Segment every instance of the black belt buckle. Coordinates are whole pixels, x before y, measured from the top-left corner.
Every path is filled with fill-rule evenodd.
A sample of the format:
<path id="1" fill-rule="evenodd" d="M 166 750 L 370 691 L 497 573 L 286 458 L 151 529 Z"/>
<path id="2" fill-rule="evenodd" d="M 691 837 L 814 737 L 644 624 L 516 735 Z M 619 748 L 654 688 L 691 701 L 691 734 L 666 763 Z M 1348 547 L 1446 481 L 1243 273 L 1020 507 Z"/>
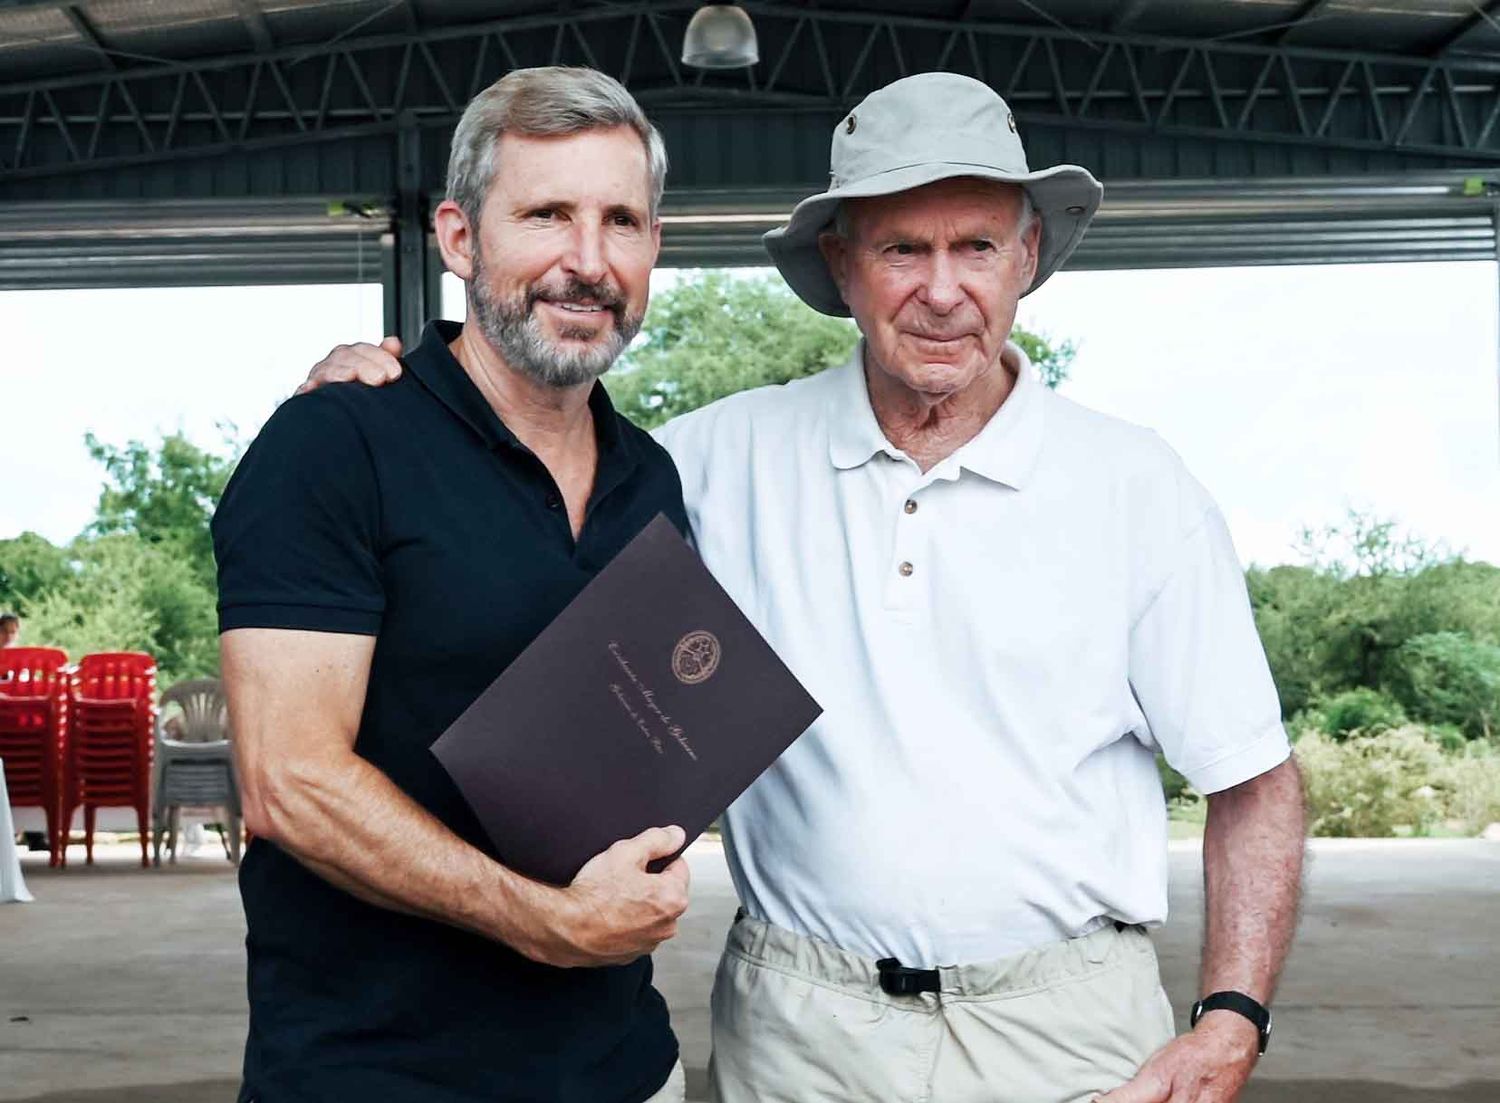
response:
<path id="1" fill-rule="evenodd" d="M 885 993 L 896 996 L 915 995 L 926 992 L 940 992 L 940 972 L 936 969 L 915 969 L 902 966 L 897 958 L 887 958 L 876 961 L 880 986 Z"/>

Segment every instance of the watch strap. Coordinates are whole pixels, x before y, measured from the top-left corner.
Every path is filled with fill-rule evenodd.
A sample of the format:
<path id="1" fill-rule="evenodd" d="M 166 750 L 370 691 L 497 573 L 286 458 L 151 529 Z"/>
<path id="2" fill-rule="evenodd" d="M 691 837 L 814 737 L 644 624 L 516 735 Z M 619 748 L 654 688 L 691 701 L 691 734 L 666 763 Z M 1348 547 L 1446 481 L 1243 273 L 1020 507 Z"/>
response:
<path id="1" fill-rule="evenodd" d="M 1271 1014 L 1268 1008 L 1244 993 L 1233 991 L 1219 991 L 1204 997 L 1194 1005 L 1190 1019 L 1190 1026 L 1195 1026 L 1204 1013 L 1215 1010 L 1227 1010 L 1241 1015 L 1255 1025 L 1259 1038 L 1259 1053 L 1264 1054 L 1268 1046 L 1271 1026 Z"/>

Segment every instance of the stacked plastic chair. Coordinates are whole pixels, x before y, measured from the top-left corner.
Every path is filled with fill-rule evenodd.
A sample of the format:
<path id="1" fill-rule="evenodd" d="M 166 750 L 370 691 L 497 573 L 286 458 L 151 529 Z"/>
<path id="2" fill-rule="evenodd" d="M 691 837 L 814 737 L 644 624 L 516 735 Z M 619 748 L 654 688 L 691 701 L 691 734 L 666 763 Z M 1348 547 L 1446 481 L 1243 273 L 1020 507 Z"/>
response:
<path id="1" fill-rule="evenodd" d="M 162 694 L 157 735 L 153 813 L 153 862 L 159 867 L 163 836 L 167 833 L 170 858 L 175 863 L 181 807 L 208 806 L 223 808 L 226 821 L 223 839 L 226 855 L 235 866 L 239 864 L 243 830 L 241 810 L 228 731 L 227 708 L 219 681 L 211 678 L 178 682 Z"/>
<path id="2" fill-rule="evenodd" d="M 9 801 L 12 807 L 40 807 L 44 811 L 51 866 L 61 862 L 67 827 L 61 817 L 65 780 L 65 750 L 67 734 L 67 678 L 63 671 L 68 658 L 61 649 L 37 647 L 0 648 L 0 758 L 4 764 Z"/>
<path id="3" fill-rule="evenodd" d="M 149 866 L 148 844 L 155 717 L 155 661 L 150 655 L 133 651 L 85 655 L 72 678 L 69 693 L 67 768 L 62 820 L 66 832 L 78 807 L 84 809 L 86 861 L 92 865 L 96 814 L 98 807 L 134 807 L 137 816 L 143 867 Z"/>

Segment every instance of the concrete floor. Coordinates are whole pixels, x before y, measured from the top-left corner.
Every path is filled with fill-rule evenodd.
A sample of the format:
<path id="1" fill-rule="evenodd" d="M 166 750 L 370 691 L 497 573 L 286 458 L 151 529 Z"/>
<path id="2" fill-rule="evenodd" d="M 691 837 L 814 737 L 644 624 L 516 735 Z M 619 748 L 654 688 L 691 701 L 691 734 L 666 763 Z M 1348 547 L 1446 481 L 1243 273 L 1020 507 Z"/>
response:
<path id="1" fill-rule="evenodd" d="M 242 923 L 235 882 L 226 864 L 206 845 L 199 856 L 158 871 L 142 871 L 127 848 L 112 848 L 92 870 L 77 863 L 61 874 L 29 855 L 24 866 L 35 904 L 0 907 L 0 1100 L 58 1103 L 213 1103 L 232 1099 L 244 1029 Z M 1244 1103 L 1496 1103 L 1500 1100 L 1500 843 L 1475 840 L 1345 841 L 1315 841 L 1302 934 L 1278 999 L 1275 1041 Z M 735 904 L 719 847 L 703 842 L 693 848 L 694 903 L 678 939 L 658 953 L 658 983 L 670 1003 L 689 1071 L 689 1098 L 702 1098 L 708 1048 L 707 1001 L 712 970 Z M 1200 871 L 1195 844 L 1177 843 L 1172 852 L 1172 920 L 1158 936 L 1166 984 L 1178 1009 L 1186 1009 L 1195 989 Z"/>

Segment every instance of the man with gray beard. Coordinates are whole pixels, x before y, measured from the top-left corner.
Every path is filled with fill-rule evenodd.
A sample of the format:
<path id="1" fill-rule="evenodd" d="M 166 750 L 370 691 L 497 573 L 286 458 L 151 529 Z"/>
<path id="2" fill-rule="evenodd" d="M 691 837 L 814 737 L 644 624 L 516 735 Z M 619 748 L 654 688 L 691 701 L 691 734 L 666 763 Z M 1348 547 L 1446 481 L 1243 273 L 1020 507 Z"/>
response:
<path id="1" fill-rule="evenodd" d="M 255 835 L 240 874 L 248 927 L 250 1025 L 240 1103 L 361 1099 L 442 1103 L 512 1100 L 632 1103 L 683 1099 L 682 1071 L 663 1000 L 651 986 L 650 951 L 674 933 L 689 890 L 685 862 L 651 874 L 647 865 L 681 847 L 680 827 L 655 827 L 596 856 L 565 889 L 533 882 L 499 863 L 471 812 L 429 745 L 658 512 L 686 531 L 680 484 L 667 453 L 614 411 L 598 379 L 639 330 L 660 238 L 657 214 L 667 164 L 661 138 L 619 83 L 595 71 L 550 68 L 512 72 L 471 102 L 454 134 L 448 197 L 433 214 L 445 265 L 467 284 L 468 323 L 432 323 L 390 387 L 332 386 L 289 400 L 274 414 L 238 467 L 214 520 L 222 655 L 247 825 Z"/>

